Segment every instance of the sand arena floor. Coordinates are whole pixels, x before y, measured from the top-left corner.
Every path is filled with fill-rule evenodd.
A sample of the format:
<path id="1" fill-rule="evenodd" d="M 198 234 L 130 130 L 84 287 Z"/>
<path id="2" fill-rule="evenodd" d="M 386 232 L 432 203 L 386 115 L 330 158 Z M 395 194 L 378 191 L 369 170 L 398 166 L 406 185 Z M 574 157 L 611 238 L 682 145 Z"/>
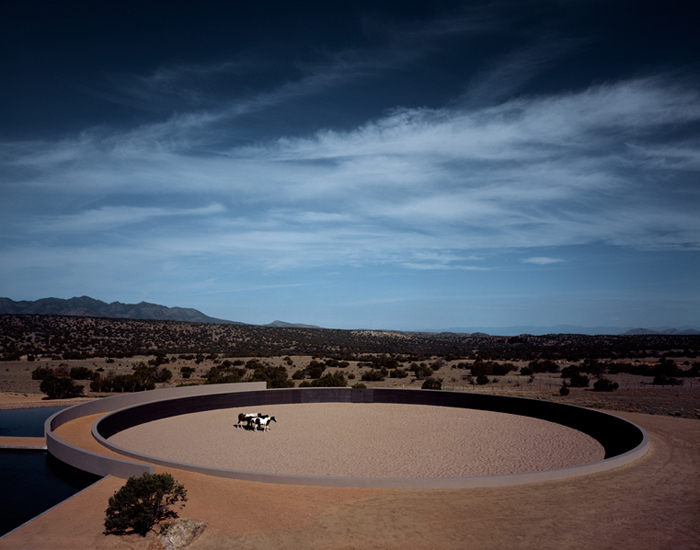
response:
<path id="1" fill-rule="evenodd" d="M 229 409 L 183 415 L 147 423 L 113 435 L 110 441 L 125 448 L 150 456 L 216 468 L 290 475 L 405 478 L 482 476 L 547 470 L 595 462 L 604 459 L 604 449 L 596 440 L 580 432 L 548 421 L 494 412 L 418 405 L 325 403 L 265 406 L 259 410 Z M 257 432 L 235 428 L 239 412 L 260 412 L 277 417 L 269 432 Z"/>

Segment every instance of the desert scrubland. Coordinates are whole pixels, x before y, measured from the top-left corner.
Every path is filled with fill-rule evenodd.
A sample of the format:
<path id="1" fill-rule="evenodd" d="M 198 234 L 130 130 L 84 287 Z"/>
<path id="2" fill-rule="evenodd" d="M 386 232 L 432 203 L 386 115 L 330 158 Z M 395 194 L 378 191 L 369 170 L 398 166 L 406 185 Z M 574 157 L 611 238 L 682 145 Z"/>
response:
<path id="1" fill-rule="evenodd" d="M 217 478 L 176 470 L 168 470 L 188 489 L 188 501 L 180 515 L 207 523 L 206 531 L 190 545 L 193 550 L 232 548 L 266 549 L 351 548 L 451 549 L 542 548 L 616 548 L 620 549 L 697 548 L 700 477 L 696 462 L 700 447 L 699 336 L 600 336 L 565 335 L 502 337 L 480 335 L 430 334 L 234 326 L 41 316 L 0 316 L 0 408 L 68 404 L 112 394 L 90 386 L 138 384 L 156 387 L 261 379 L 276 387 L 328 384 L 420 388 L 429 380 L 438 381 L 443 391 L 489 392 L 551 400 L 608 410 L 641 425 L 650 435 L 650 452 L 631 464 L 605 472 L 558 481 L 503 488 L 451 490 L 394 490 L 285 486 Z M 205 420 L 192 414 L 193 429 L 169 419 L 149 432 L 118 434 L 124 444 L 146 452 L 193 453 L 192 461 L 224 460 L 223 467 L 247 466 L 225 462 L 243 447 L 254 465 L 270 456 L 270 446 L 287 446 L 276 464 L 293 464 L 299 473 L 314 471 L 314 461 L 330 475 L 356 474 L 362 463 L 377 474 L 469 475 L 481 467 L 502 468 L 504 456 L 528 471 L 540 454 L 550 460 L 594 461 L 600 458 L 596 445 L 578 433 L 551 434 L 537 426 L 471 416 L 463 410 L 459 430 L 435 430 L 455 419 L 414 417 L 366 409 L 374 428 L 377 416 L 393 419 L 384 432 L 366 438 L 366 419 L 336 404 L 327 404 L 323 411 L 279 406 L 266 412 L 280 415 L 285 427 L 298 426 L 293 433 L 274 424 L 268 434 L 235 429 L 230 414 L 207 412 Z M 0 547 L 136 549 L 161 549 L 156 535 L 105 536 L 103 522 L 107 500 L 125 481 L 109 477 L 1 540 Z M 84 390 L 81 398 L 50 400 L 40 388 L 47 375 L 67 379 Z M 90 434 L 91 417 L 62 426 L 60 436 L 80 446 L 99 447 Z M 323 421 L 300 441 L 293 436 L 309 425 L 309 411 L 314 422 Z M 514 432 L 522 437 L 518 445 L 501 447 Z M 203 439 L 195 446 L 182 445 L 189 433 Z M 205 449 L 205 443 L 223 451 L 221 459 Z M 604 391 L 593 390 L 599 380 L 608 380 Z M 202 424 L 214 428 L 205 434 Z"/>
<path id="2" fill-rule="evenodd" d="M 596 408 L 694 418 L 700 418 L 700 335 L 648 335 L 608 336 L 560 335 L 507 337 L 445 333 L 440 334 L 269 327 L 35 315 L 0 315 L 0 407 L 28 406 L 21 403 L 50 404 L 41 390 L 42 372 L 73 378 L 74 385 L 83 387 L 83 397 L 96 397 L 131 389 L 126 383 L 109 385 L 108 380 L 126 380 L 136 374 L 147 387 L 168 387 L 187 384 L 264 380 L 271 387 L 326 385 L 421 388 L 428 378 L 438 381 L 443 391 L 477 391 L 552 400 Z M 600 379 L 609 380 L 608 391 L 594 391 Z M 568 385 L 568 395 L 561 395 L 562 385 Z"/>

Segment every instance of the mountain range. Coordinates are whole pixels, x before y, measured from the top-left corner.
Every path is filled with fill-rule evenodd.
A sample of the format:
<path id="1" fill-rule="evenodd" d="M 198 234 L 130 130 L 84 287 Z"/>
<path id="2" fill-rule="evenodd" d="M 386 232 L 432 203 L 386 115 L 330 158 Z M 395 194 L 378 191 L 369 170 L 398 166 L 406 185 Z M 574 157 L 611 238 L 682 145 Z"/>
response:
<path id="1" fill-rule="evenodd" d="M 644 328 L 601 326 L 588 327 L 575 325 L 537 326 L 520 325 L 505 327 L 456 327 L 439 330 L 427 330 L 423 332 L 482 333 L 500 336 L 515 336 L 523 334 L 537 335 L 556 334 L 612 335 L 651 335 L 655 334 L 678 335 L 699 335 L 700 331 L 690 327 L 672 328 L 666 327 Z"/>
<path id="2" fill-rule="evenodd" d="M 80 316 L 156 320 L 243 325 L 248 323 L 238 322 L 211 317 L 193 308 L 170 307 L 146 302 L 135 304 L 126 304 L 119 302 L 108 303 L 85 296 L 68 299 L 48 298 L 31 301 L 14 301 L 8 298 L 0 298 L 0 314 L 30 314 Z M 650 329 L 645 328 L 597 327 L 587 327 L 568 325 L 558 325 L 553 327 L 531 326 L 489 327 L 462 327 L 437 330 L 425 330 L 417 332 L 445 332 L 507 336 L 524 334 L 541 335 L 547 334 L 630 335 L 665 334 L 670 335 L 698 335 L 700 331 L 689 327 L 682 327 L 678 329 L 665 327 Z M 297 328 L 322 328 L 314 325 L 288 323 L 277 320 L 262 326 Z"/>
<path id="3" fill-rule="evenodd" d="M 224 324 L 245 324 L 210 317 L 195 309 L 190 308 L 170 307 L 144 302 L 136 304 L 124 304 L 120 302 L 107 303 L 86 296 L 68 299 L 50 298 L 41 299 L 34 301 L 14 301 L 8 298 L 0 298 L 0 314 L 32 314 L 101 317 L 152 320 L 162 320 L 192 322 Z"/>

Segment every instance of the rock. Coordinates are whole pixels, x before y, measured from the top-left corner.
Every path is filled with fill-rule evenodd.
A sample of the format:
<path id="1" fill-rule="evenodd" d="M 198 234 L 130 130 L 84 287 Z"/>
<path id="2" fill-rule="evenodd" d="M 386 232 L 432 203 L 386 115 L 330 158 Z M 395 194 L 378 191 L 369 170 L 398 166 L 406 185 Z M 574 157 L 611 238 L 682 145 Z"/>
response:
<path id="1" fill-rule="evenodd" d="M 204 522 L 195 522 L 186 518 L 179 518 L 170 524 L 166 531 L 160 537 L 160 542 L 165 550 L 175 550 L 187 546 L 205 530 L 206 526 Z"/>

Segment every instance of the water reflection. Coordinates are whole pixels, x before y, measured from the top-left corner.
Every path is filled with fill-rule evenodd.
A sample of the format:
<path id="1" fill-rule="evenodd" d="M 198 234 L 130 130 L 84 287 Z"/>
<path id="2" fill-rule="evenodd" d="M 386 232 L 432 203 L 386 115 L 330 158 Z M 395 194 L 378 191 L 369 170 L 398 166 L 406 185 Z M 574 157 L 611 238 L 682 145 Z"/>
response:
<path id="1" fill-rule="evenodd" d="M 0 537 L 99 480 L 100 477 L 84 472 L 66 464 L 44 451 L 8 450 L 0 450 Z M 42 437 L 44 421 L 62 407 L 0 411 L 0 435 L 16 437 Z"/>

